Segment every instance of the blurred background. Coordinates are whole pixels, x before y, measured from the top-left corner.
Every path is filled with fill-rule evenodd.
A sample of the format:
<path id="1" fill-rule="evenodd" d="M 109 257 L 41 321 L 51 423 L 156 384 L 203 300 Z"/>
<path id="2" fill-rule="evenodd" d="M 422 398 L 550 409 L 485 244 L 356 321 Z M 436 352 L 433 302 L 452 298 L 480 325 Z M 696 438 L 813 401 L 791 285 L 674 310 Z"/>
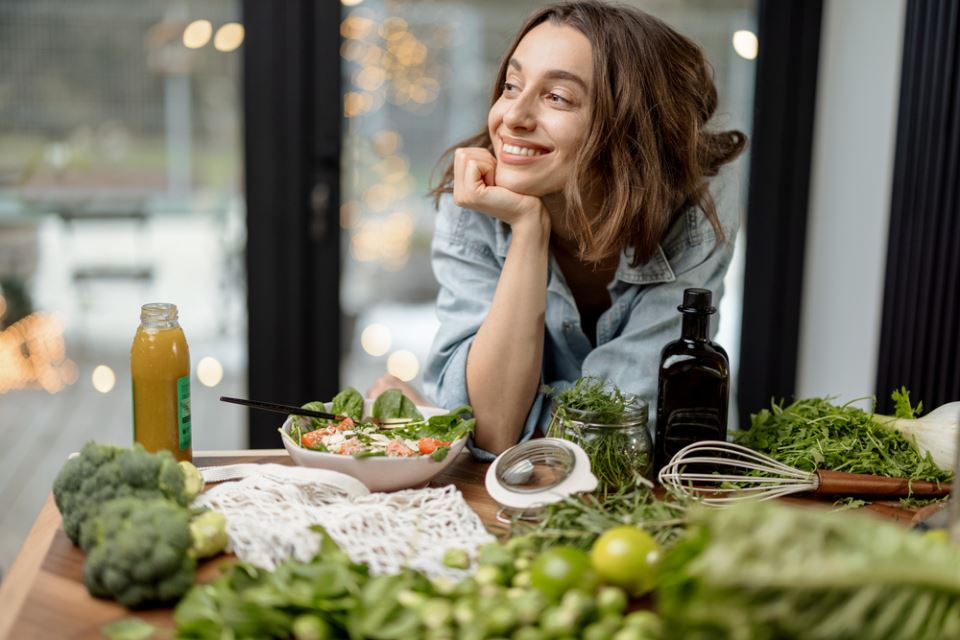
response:
<path id="1" fill-rule="evenodd" d="M 171 0 L 0 0 L 0 572 L 8 568 L 66 456 L 90 439 L 126 445 L 131 441 L 129 351 L 142 303 L 175 302 L 191 351 L 194 450 L 278 447 L 277 420 L 217 402 L 221 394 L 293 403 L 325 398 L 347 384 L 363 390 L 386 371 L 416 386 L 436 325 L 429 247 L 435 214 L 426 195 L 435 163 L 446 147 L 484 127 L 494 73 L 519 24 L 541 1 L 373 0 L 309 1 Z M 938 315 L 929 321 L 906 317 L 884 292 L 908 286 L 894 266 L 917 258 L 896 253 L 889 244 L 923 247 L 924 237 L 953 238 L 960 228 L 939 217 L 906 240 L 897 212 L 917 207 L 912 190 L 894 189 L 894 174 L 909 177 L 907 157 L 918 152 L 923 118 L 900 83 L 903 46 L 922 41 L 939 20 L 957 19 L 946 2 L 915 10 L 906 0 L 633 0 L 701 45 L 714 68 L 720 103 L 713 127 L 748 132 L 752 147 L 725 173 L 722 206 L 738 208 L 744 220 L 721 308 L 719 341 L 731 355 L 735 393 L 734 427 L 775 396 L 830 394 L 849 398 L 882 394 L 889 381 L 929 380 L 890 354 L 918 351 L 906 337 L 937 321 L 942 352 L 958 354 L 956 299 L 939 297 Z M 953 394 L 956 366 L 943 364 L 924 397 L 928 403 Z M 957 284 L 955 262 L 939 270 L 935 261 L 915 265 L 944 275 L 928 298 Z M 957 123 L 943 116 L 944 158 L 956 147 Z M 949 90 L 937 100 L 909 85 L 949 113 Z M 956 212 L 956 199 L 925 205 Z"/>

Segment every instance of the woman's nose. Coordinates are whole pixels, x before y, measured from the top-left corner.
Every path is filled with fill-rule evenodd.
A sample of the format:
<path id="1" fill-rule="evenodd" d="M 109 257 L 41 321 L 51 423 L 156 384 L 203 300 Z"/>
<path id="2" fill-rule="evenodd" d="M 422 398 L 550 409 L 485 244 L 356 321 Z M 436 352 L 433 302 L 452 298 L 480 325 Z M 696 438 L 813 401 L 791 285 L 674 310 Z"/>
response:
<path id="1" fill-rule="evenodd" d="M 532 130 L 536 125 L 535 105 L 533 103 L 534 97 L 527 94 L 523 94 L 512 101 L 503 118 L 505 124 L 511 129 Z"/>

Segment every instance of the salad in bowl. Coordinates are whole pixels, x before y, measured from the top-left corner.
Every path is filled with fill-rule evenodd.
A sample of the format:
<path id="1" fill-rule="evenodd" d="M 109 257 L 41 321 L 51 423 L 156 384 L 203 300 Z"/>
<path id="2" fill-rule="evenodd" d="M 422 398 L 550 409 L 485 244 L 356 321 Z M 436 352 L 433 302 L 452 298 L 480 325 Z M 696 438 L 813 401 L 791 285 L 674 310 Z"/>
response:
<path id="1" fill-rule="evenodd" d="M 336 414 L 338 419 L 329 419 L 290 415 L 279 430 L 285 447 L 297 465 L 324 468 L 346 473 L 359 479 L 372 491 L 387 491 L 422 485 L 449 465 L 462 450 L 475 424 L 471 407 L 465 406 L 449 411 L 433 407 L 418 407 L 398 389 L 387 390 L 375 399 L 365 399 L 356 389 L 348 388 L 340 392 L 329 402 L 311 402 L 301 406 L 306 409 Z"/>

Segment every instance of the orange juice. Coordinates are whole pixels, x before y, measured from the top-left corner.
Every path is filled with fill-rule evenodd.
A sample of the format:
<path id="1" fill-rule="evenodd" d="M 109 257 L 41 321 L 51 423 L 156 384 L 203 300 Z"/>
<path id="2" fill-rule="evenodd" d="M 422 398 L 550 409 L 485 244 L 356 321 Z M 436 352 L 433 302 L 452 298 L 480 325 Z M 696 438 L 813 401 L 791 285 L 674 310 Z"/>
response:
<path id="1" fill-rule="evenodd" d="M 177 320 L 177 307 L 168 303 L 153 303 L 142 306 L 141 321 L 132 345 L 130 362 L 133 392 L 134 441 L 143 445 L 148 451 L 169 450 L 179 460 L 192 460 L 191 440 L 190 379 L 189 351 L 184 334 Z"/>

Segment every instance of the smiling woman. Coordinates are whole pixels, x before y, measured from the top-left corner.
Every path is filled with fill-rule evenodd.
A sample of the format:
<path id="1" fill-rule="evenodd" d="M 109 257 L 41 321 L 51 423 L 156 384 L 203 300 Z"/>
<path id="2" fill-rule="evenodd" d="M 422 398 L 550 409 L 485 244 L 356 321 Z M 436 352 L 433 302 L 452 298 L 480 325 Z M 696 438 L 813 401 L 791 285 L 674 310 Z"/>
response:
<path id="1" fill-rule="evenodd" d="M 686 287 L 713 289 L 719 299 L 738 223 L 736 210 L 716 210 L 709 179 L 743 150 L 747 141 L 740 131 L 710 132 L 705 128 L 718 103 L 711 70 L 700 47 L 659 20 L 636 9 L 589 1 L 544 6 L 525 21 L 503 59 L 497 77 L 485 130 L 451 148 L 440 162 L 444 171 L 434 191 L 439 212 L 432 249 L 434 271 L 439 282 L 438 313 L 441 325 L 424 370 L 427 395 L 439 406 L 472 405 L 477 418 L 473 452 L 485 459 L 544 428 L 549 415 L 540 387 L 545 383 L 560 391 L 585 374 L 600 377 L 645 400 L 654 409 L 659 349 L 680 332 L 676 308 Z"/>

